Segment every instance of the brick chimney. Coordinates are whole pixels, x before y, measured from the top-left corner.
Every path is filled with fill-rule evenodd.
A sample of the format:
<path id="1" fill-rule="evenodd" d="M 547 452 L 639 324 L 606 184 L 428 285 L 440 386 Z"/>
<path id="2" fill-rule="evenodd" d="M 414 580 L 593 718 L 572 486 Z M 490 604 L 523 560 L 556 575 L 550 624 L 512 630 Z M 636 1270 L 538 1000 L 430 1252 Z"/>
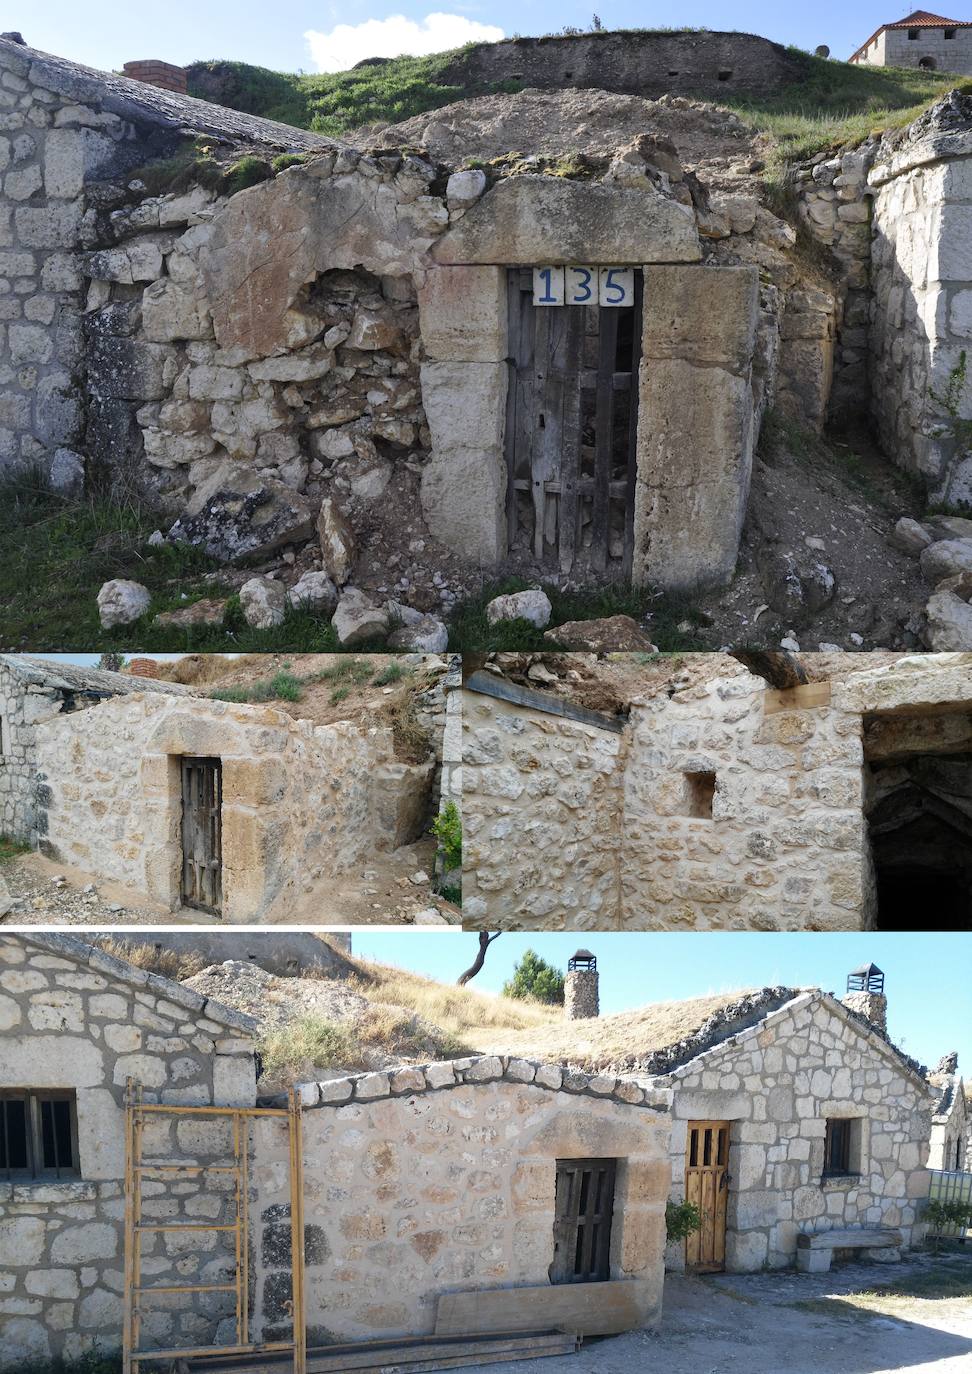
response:
<path id="1" fill-rule="evenodd" d="M 160 60 L 150 59 L 125 62 L 123 72 L 125 77 L 166 90 L 181 94 L 187 94 L 187 74 L 186 69 Z"/>
<path id="2" fill-rule="evenodd" d="M 883 1037 L 887 1037 L 887 999 L 884 993 L 884 974 L 875 964 L 868 964 L 854 970 L 848 975 L 846 992 L 842 1002 L 849 1009 L 865 1017 Z"/>
<path id="3" fill-rule="evenodd" d="M 159 678 L 159 665 L 155 660 L 148 658 L 133 658 L 128 666 L 129 675 L 146 678 Z"/>
<path id="4" fill-rule="evenodd" d="M 580 949 L 568 961 L 568 970 L 565 978 L 564 991 L 565 1018 L 571 1020 L 596 1018 L 599 1014 L 599 995 L 596 957 L 589 951 Z"/>

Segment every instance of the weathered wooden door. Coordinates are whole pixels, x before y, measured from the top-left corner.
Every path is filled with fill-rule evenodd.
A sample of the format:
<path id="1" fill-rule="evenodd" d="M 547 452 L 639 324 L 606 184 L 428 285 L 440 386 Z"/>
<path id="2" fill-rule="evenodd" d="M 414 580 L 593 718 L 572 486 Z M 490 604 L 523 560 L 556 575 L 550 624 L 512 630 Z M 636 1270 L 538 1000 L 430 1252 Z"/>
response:
<path id="1" fill-rule="evenodd" d="M 608 1280 L 610 1276 L 610 1247 L 616 1165 L 615 1159 L 571 1159 L 557 1161 L 554 1236 L 554 1258 L 550 1270 L 551 1283 L 579 1283 Z"/>
<path id="2" fill-rule="evenodd" d="M 220 913 L 222 896 L 221 873 L 221 764 L 218 758 L 186 757 L 181 760 L 182 788 L 182 901 L 188 906 L 216 914 Z"/>
<path id="3" fill-rule="evenodd" d="M 642 304 L 642 273 L 635 273 L 635 305 L 618 309 L 594 305 L 534 306 L 532 269 L 509 270 L 510 371 L 506 431 L 508 529 L 511 552 L 532 555 L 535 561 L 565 573 L 580 567 L 620 578 L 629 578 L 632 564 L 638 382 Z"/>
<path id="4" fill-rule="evenodd" d="M 686 1239 L 686 1266 L 697 1271 L 717 1271 L 725 1268 L 726 1217 L 730 1177 L 729 1169 L 730 1127 L 728 1122 L 701 1121 L 689 1123 L 685 1173 L 685 1200 L 698 1206 L 702 1217 L 702 1227 Z"/>

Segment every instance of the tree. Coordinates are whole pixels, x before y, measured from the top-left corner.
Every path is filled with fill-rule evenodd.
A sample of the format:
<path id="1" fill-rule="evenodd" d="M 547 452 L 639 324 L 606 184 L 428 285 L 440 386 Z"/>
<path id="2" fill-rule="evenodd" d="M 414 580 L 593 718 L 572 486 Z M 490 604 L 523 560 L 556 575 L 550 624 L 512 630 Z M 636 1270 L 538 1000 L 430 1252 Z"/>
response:
<path id="1" fill-rule="evenodd" d="M 515 967 L 512 979 L 503 986 L 503 995 L 511 998 L 530 999 L 550 1004 L 562 1004 L 564 1000 L 564 974 L 541 958 L 529 948 Z"/>
<path id="2" fill-rule="evenodd" d="M 476 958 L 473 963 L 457 980 L 458 985 L 464 985 L 477 975 L 483 966 L 488 948 L 495 939 L 499 938 L 501 931 L 490 935 L 486 932 L 480 932 L 478 936 L 479 948 Z"/>
<path id="3" fill-rule="evenodd" d="M 125 661 L 124 655 L 116 652 L 105 652 L 100 655 L 98 665 L 99 669 L 115 672 L 120 672 L 124 665 Z"/>

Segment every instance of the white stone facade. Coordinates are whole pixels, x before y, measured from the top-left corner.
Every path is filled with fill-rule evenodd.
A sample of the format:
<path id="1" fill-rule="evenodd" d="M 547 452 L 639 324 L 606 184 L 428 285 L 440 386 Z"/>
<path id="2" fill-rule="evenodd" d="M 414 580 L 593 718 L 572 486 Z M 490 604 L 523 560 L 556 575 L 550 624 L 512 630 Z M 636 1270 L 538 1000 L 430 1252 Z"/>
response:
<path id="1" fill-rule="evenodd" d="M 730 1122 L 729 1189 L 726 1241 L 726 1269 L 738 1272 L 790 1267 L 795 1263 L 798 1233 L 841 1229 L 891 1228 L 902 1231 L 906 1247 L 921 1237 L 920 1206 L 928 1191 L 928 1143 L 934 1097 L 925 1082 L 883 1038 L 825 993 L 802 992 L 753 1025 L 654 1082 L 673 1089 L 672 1168 L 673 1199 L 683 1198 L 687 1123 L 692 1120 Z M 824 1144 L 828 1119 L 849 1119 L 855 1123 L 850 1172 L 846 1176 L 824 1177 Z M 672 1269 L 684 1267 L 684 1250 L 671 1245 L 667 1262 Z"/>
<path id="2" fill-rule="evenodd" d="M 189 1105 L 255 1105 L 254 1022 L 178 985 L 134 968 L 65 936 L 0 936 L 0 1089 L 68 1090 L 76 1101 L 78 1177 L 0 1183 L 0 1361 L 13 1362 L 62 1357 L 71 1361 L 96 1348 L 115 1350 L 121 1345 L 125 1152 L 124 1095 L 128 1077 L 143 1084 L 146 1100 Z M 223 1263 L 207 1239 L 145 1237 L 145 1271 L 159 1282 L 223 1282 L 212 1275 Z M 159 1342 L 213 1341 L 223 1312 L 211 1302 L 184 1302 L 155 1312 L 147 1328 Z M 146 1183 L 145 1218 L 212 1217 L 212 1197 L 195 1181 L 171 1187 Z M 180 1145 L 204 1156 L 208 1143 L 182 1123 Z M 160 1134 L 148 1153 L 163 1154 L 175 1142 Z"/>
<path id="3" fill-rule="evenodd" d="M 850 60 L 864 66 L 919 68 L 946 73 L 972 74 L 972 28 L 968 24 L 935 26 L 924 24 L 917 27 L 884 27 Z"/>
<path id="4" fill-rule="evenodd" d="M 968 1157 L 972 1142 L 972 1125 L 966 1093 L 966 1088 L 961 1076 L 957 1072 L 945 1077 L 932 1076 L 932 1081 L 940 1093 L 940 1100 L 932 1120 L 928 1165 L 930 1169 L 963 1172 L 968 1170 Z"/>
<path id="5" fill-rule="evenodd" d="M 668 1093 L 646 1090 L 630 1079 L 574 1073 L 520 1059 L 492 1055 L 305 1085 L 303 1089 L 305 1219 L 309 1234 L 305 1309 L 312 1343 L 428 1333 L 434 1330 L 437 1298 L 441 1293 L 548 1284 L 553 1257 L 555 1169 L 558 1158 L 612 1158 L 619 1161 L 611 1237 L 610 1278 L 635 1284 L 642 1324 L 653 1325 L 660 1317 L 665 1247 L 665 1204 L 668 1192 Z M 257 1130 L 253 1182 L 268 1229 L 280 1223 L 286 1205 L 285 1136 L 273 1121 L 263 1121 Z M 289 1330 L 283 1303 L 289 1296 L 286 1256 L 267 1234 L 256 1274 L 255 1328 L 265 1340 Z"/>

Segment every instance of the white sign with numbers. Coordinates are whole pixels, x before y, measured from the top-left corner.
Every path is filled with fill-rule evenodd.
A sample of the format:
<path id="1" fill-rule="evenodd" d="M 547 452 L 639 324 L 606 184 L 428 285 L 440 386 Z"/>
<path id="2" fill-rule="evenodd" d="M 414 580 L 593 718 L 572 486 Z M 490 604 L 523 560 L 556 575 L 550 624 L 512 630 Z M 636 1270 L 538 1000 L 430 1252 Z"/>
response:
<path id="1" fill-rule="evenodd" d="M 635 301 L 634 267 L 607 267 L 570 265 L 537 267 L 533 269 L 533 303 L 538 306 L 597 305 L 604 307 L 618 307 L 633 306 Z"/>

